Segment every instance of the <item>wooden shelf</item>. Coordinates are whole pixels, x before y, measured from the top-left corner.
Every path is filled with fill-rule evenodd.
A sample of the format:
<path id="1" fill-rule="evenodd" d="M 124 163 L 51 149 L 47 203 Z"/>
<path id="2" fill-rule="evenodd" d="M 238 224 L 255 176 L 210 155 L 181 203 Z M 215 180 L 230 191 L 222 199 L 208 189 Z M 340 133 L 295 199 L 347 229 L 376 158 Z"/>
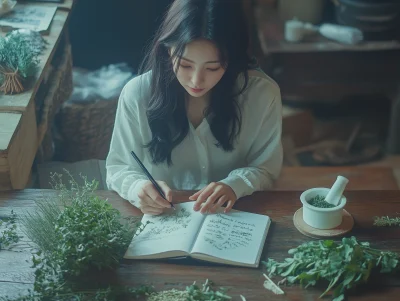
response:
<path id="1" fill-rule="evenodd" d="M 66 27 L 74 1 L 72 0 L 65 0 L 64 4 L 46 3 L 28 3 L 33 6 L 56 6 L 58 7 L 50 26 L 48 34 L 43 36 L 47 43 L 46 47 L 40 57 L 40 63 L 35 77 L 29 80 L 29 85 L 24 93 L 13 95 L 5 95 L 0 92 L 0 190 L 19 189 L 23 189 L 28 182 L 34 160 L 40 143 L 45 133 L 45 129 L 46 124 L 39 124 L 41 131 L 38 132 L 37 116 L 36 115 L 37 98 L 43 97 L 38 94 L 39 89 L 45 85 L 49 76 L 53 77 L 52 69 L 56 66 L 52 66 L 54 57 L 58 49 Z M 0 36 L 5 36 L 6 32 L 0 31 Z"/>
<path id="2" fill-rule="evenodd" d="M 256 29 L 261 49 L 265 55 L 277 53 L 291 53 L 320 52 L 355 51 L 371 51 L 394 50 L 400 50 L 400 41 L 395 40 L 383 41 L 365 41 L 355 45 L 348 45 L 333 41 L 317 34 L 302 41 L 297 43 L 293 42 L 289 42 L 284 39 L 284 21 L 280 20 L 275 10 L 265 6 L 256 6 L 254 10 L 254 14 L 256 21 Z"/>
<path id="3" fill-rule="evenodd" d="M 19 111 L 24 112 L 29 104 L 34 100 L 37 90 L 46 74 L 48 68 L 56 50 L 61 36 L 69 17 L 71 8 L 73 4 L 73 0 L 66 0 L 57 10 L 50 26 L 50 30 L 49 35 L 44 35 L 43 37 L 46 41 L 48 43 L 45 49 L 41 55 L 38 70 L 35 77 L 29 81 L 32 85 L 27 87 L 27 91 L 23 93 L 15 95 L 8 95 L 0 94 L 0 111 Z M 46 3 L 46 6 L 59 6 L 59 5 L 52 3 Z M 28 2 L 33 5 L 41 5 L 38 3 Z M 6 33 L 0 31 L 0 35 L 4 36 Z"/>

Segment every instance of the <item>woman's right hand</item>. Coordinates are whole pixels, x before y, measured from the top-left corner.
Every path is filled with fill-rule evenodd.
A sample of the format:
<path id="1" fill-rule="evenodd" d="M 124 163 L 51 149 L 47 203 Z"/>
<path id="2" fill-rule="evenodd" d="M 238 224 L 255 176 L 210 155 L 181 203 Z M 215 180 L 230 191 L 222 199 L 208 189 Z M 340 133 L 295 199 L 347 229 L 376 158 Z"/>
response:
<path id="1" fill-rule="evenodd" d="M 140 210 L 145 214 L 158 215 L 162 213 L 166 208 L 171 208 L 172 196 L 172 191 L 165 182 L 161 181 L 157 181 L 157 182 L 163 191 L 165 196 L 167 200 L 162 197 L 154 186 L 151 181 L 145 181 L 140 184 L 141 185 L 138 190 L 138 195 L 140 202 Z"/>

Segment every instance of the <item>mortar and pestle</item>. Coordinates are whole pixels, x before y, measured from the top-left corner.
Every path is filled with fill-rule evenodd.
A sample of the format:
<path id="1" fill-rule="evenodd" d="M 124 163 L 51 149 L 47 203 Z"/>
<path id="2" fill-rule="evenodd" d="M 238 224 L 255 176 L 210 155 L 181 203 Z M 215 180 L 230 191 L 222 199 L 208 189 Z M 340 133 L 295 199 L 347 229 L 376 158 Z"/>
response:
<path id="1" fill-rule="evenodd" d="M 337 236 L 342 235 L 350 231 L 354 225 L 353 217 L 343 208 L 346 206 L 347 200 L 343 193 L 349 180 L 342 176 L 338 176 L 331 189 L 322 187 L 312 188 L 305 191 L 299 196 L 303 206 L 295 213 L 293 218 L 296 228 L 305 235 L 316 238 Z M 317 207 L 311 204 L 315 198 L 319 198 L 323 203 L 323 200 L 328 203 L 327 206 L 321 207 Z"/>

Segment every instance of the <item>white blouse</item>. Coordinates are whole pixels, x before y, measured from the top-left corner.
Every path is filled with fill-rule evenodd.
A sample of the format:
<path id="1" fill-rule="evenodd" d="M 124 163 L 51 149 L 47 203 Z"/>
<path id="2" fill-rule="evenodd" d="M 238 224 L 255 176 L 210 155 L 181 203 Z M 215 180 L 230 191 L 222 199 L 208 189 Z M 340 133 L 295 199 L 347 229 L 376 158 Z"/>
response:
<path id="1" fill-rule="evenodd" d="M 221 182 L 230 186 L 238 198 L 251 194 L 256 191 L 267 190 L 272 186 L 273 182 L 280 174 L 283 157 L 281 141 L 282 115 L 282 107 L 279 87 L 273 80 L 262 73 L 257 71 L 250 71 L 247 89 L 239 97 L 239 102 L 242 106 L 242 121 L 241 130 L 234 146 L 234 150 L 228 153 L 216 146 L 217 141 L 213 136 L 206 118 L 202 122 L 198 127 L 194 128 L 190 122 L 189 135 L 171 152 L 172 165 L 168 167 L 167 163 L 153 165 L 148 149 L 141 147 L 150 141 L 152 136 L 146 114 L 146 106 L 150 96 L 150 85 L 151 71 L 130 80 L 125 86 L 120 95 L 109 153 L 106 160 L 107 178 L 108 188 L 115 191 L 123 198 L 128 200 L 135 206 L 139 205 L 137 195 L 139 184 L 147 178 L 130 153 L 133 150 L 148 170 L 156 180 L 165 181 L 171 189 L 182 190 L 198 190 L 212 182 Z"/>

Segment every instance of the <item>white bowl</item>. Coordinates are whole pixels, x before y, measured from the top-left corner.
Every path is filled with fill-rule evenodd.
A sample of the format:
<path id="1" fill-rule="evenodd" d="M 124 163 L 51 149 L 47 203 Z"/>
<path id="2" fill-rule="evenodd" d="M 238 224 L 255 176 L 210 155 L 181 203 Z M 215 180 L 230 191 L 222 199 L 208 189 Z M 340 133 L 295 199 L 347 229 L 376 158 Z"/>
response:
<path id="1" fill-rule="evenodd" d="M 342 195 L 341 199 L 338 206 L 331 208 L 319 208 L 312 206 L 307 202 L 318 195 L 325 197 L 328 193 L 330 189 L 328 188 L 313 188 L 305 191 L 301 194 L 300 199 L 303 205 L 303 219 L 305 223 L 314 228 L 321 229 L 330 229 L 334 228 L 338 226 L 342 223 L 343 209 L 346 204 L 346 198 Z"/>

